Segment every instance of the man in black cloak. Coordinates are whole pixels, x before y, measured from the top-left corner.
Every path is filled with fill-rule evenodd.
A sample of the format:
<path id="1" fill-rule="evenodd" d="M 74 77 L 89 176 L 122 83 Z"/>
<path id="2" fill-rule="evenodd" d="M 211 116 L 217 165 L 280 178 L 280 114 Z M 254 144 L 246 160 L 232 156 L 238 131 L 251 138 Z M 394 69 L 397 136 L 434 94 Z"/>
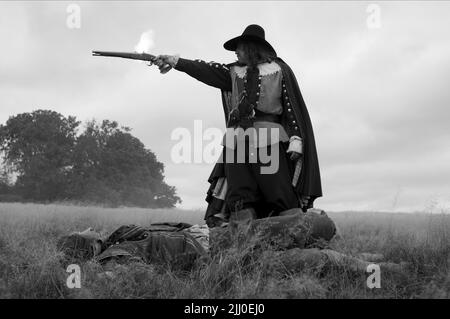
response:
<path id="1" fill-rule="evenodd" d="M 315 199 L 322 196 L 320 173 L 312 124 L 296 78 L 290 67 L 278 56 L 273 48 L 265 39 L 264 29 L 258 25 L 249 25 L 241 35 L 225 42 L 224 49 L 236 52 L 239 61 L 228 64 L 185 59 L 178 56 L 160 55 L 155 63 L 159 66 L 161 73 L 165 73 L 174 68 L 187 74 L 206 84 L 220 89 L 227 128 L 222 156 L 215 165 L 208 179 L 210 184 L 206 199 L 208 206 L 205 218 L 208 226 L 217 226 L 229 220 L 239 221 L 278 215 L 282 211 L 300 207 L 304 211 L 312 207 Z M 267 155 L 278 154 L 277 172 L 271 174 L 262 174 L 261 169 L 265 166 L 260 156 L 252 162 L 252 147 L 259 154 L 263 148 Z M 245 163 L 239 163 L 236 144 L 240 141 L 245 145 Z M 240 129 L 256 128 L 256 135 L 245 134 L 241 140 L 235 130 Z M 268 129 L 270 137 L 261 135 L 260 129 Z M 234 139 L 231 146 L 229 136 L 230 132 Z M 271 135 L 275 129 L 277 134 Z"/>

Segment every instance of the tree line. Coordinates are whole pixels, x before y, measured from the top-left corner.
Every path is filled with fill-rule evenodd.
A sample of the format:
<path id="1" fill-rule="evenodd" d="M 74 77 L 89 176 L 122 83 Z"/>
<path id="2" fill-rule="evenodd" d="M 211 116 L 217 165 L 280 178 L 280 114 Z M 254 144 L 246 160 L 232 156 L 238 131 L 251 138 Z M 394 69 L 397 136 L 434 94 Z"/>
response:
<path id="1" fill-rule="evenodd" d="M 5 124 L 0 125 L 0 150 L 2 154 L 2 169 L 0 173 L 0 199 L 46 202 L 70 200 L 97 204 L 133 206 L 154 208 L 173 207 L 182 200 L 176 194 L 176 188 L 164 182 L 164 164 L 158 161 L 155 154 L 144 146 L 142 142 L 131 134 L 131 128 L 121 126 L 115 121 L 104 120 L 100 123 L 95 120 L 87 121 L 79 134 L 81 122 L 73 116 L 66 117 L 54 111 L 48 110 L 37 110 L 30 113 L 23 113 L 10 117 Z"/>

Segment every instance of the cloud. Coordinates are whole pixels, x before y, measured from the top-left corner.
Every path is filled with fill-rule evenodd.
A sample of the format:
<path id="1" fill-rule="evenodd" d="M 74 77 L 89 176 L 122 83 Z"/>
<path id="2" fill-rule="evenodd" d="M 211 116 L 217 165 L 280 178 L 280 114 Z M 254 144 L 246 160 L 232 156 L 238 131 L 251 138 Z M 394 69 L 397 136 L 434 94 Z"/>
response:
<path id="1" fill-rule="evenodd" d="M 222 49 L 223 42 L 242 33 L 243 28 L 250 23 L 258 23 L 264 26 L 267 38 L 296 74 L 313 123 L 321 168 L 324 197 L 317 200 L 317 206 L 332 210 L 360 209 L 407 210 L 423 209 L 434 196 L 444 203 L 449 190 L 445 182 L 450 176 L 448 167 L 449 151 L 450 92 L 447 88 L 450 75 L 450 4 L 442 2 L 426 3 L 381 3 L 382 28 L 367 29 L 367 3 L 288 2 L 166 2 L 138 2 L 134 3 L 108 2 L 81 2 L 81 29 L 67 29 L 66 22 L 68 2 L 0 3 L 0 41 L 5 44 L 0 52 L 0 122 L 4 123 L 9 116 L 39 108 L 48 108 L 85 121 L 93 118 L 116 120 L 121 124 L 133 128 L 133 133 L 164 162 L 167 183 L 176 186 L 184 202 L 182 207 L 206 207 L 207 178 L 212 169 L 210 164 L 173 164 L 169 154 L 175 142 L 169 139 L 173 130 L 181 126 L 193 130 L 194 120 L 202 120 L 204 129 L 211 127 L 224 128 L 224 119 L 219 91 L 176 71 L 161 76 L 157 69 L 138 62 L 90 56 L 92 50 L 133 51 L 140 35 L 148 30 L 154 31 L 154 46 L 150 53 L 159 54 L 179 53 L 182 57 L 227 63 L 234 60 L 234 53 Z"/>

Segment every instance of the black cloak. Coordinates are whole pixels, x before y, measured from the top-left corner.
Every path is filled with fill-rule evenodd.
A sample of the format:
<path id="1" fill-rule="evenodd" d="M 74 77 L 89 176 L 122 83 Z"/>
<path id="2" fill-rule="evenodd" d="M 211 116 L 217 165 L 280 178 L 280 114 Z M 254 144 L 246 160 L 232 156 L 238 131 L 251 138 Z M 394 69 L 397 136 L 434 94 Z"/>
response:
<path id="1" fill-rule="evenodd" d="M 283 95 L 290 104 L 291 112 L 286 112 L 287 106 L 284 102 L 281 123 L 290 136 L 299 134 L 303 141 L 303 160 L 301 172 L 299 180 L 295 188 L 298 198 L 309 196 L 308 208 L 312 207 L 315 199 L 322 196 L 321 178 L 314 135 L 311 120 L 295 76 L 292 70 L 282 59 L 278 57 L 274 59 L 280 66 L 282 70 L 284 88 L 287 92 Z M 217 162 L 214 167 L 208 179 L 210 186 L 208 190 L 206 199 L 208 206 L 205 219 L 223 210 L 224 201 L 218 199 L 212 196 L 218 178 L 224 177 L 224 163 Z M 221 90 L 225 121 L 227 122 L 229 112 L 231 109 L 230 99 L 231 93 L 230 91 Z M 297 131 L 293 131 L 292 122 L 293 117 L 296 121 L 295 127 Z M 237 63 L 236 62 L 227 65 L 228 69 Z"/>

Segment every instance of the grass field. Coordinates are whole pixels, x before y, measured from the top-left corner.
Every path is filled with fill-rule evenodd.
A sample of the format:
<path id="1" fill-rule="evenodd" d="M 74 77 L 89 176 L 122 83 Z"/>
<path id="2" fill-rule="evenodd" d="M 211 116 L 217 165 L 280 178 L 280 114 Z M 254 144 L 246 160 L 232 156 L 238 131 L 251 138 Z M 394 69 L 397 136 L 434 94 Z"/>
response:
<path id="1" fill-rule="evenodd" d="M 381 288 L 369 289 L 366 285 L 367 274 L 356 275 L 343 269 L 331 272 L 319 277 L 308 271 L 301 273 L 285 273 L 269 253 L 252 258 L 250 265 L 245 251 L 230 248 L 221 257 L 188 272 L 182 272 L 155 265 L 134 263 L 117 268 L 115 280 L 97 274 L 102 273 L 102 265 L 89 261 L 82 264 L 82 288 L 70 289 L 65 285 L 68 275 L 62 254 L 56 248 L 56 241 L 59 236 L 91 227 L 108 233 L 120 225 L 127 224 L 147 225 L 151 223 L 165 221 L 181 221 L 193 224 L 202 223 L 203 211 L 125 208 L 108 208 L 61 205 L 14 204 L 2 203 L 0 207 L 0 298 L 450 298 L 449 262 L 450 258 L 450 215 L 401 214 L 349 212 L 329 213 L 339 227 L 341 238 L 330 245 L 338 251 L 355 256 L 363 252 L 383 254 L 388 261 L 410 263 L 405 273 L 381 276 Z"/>

